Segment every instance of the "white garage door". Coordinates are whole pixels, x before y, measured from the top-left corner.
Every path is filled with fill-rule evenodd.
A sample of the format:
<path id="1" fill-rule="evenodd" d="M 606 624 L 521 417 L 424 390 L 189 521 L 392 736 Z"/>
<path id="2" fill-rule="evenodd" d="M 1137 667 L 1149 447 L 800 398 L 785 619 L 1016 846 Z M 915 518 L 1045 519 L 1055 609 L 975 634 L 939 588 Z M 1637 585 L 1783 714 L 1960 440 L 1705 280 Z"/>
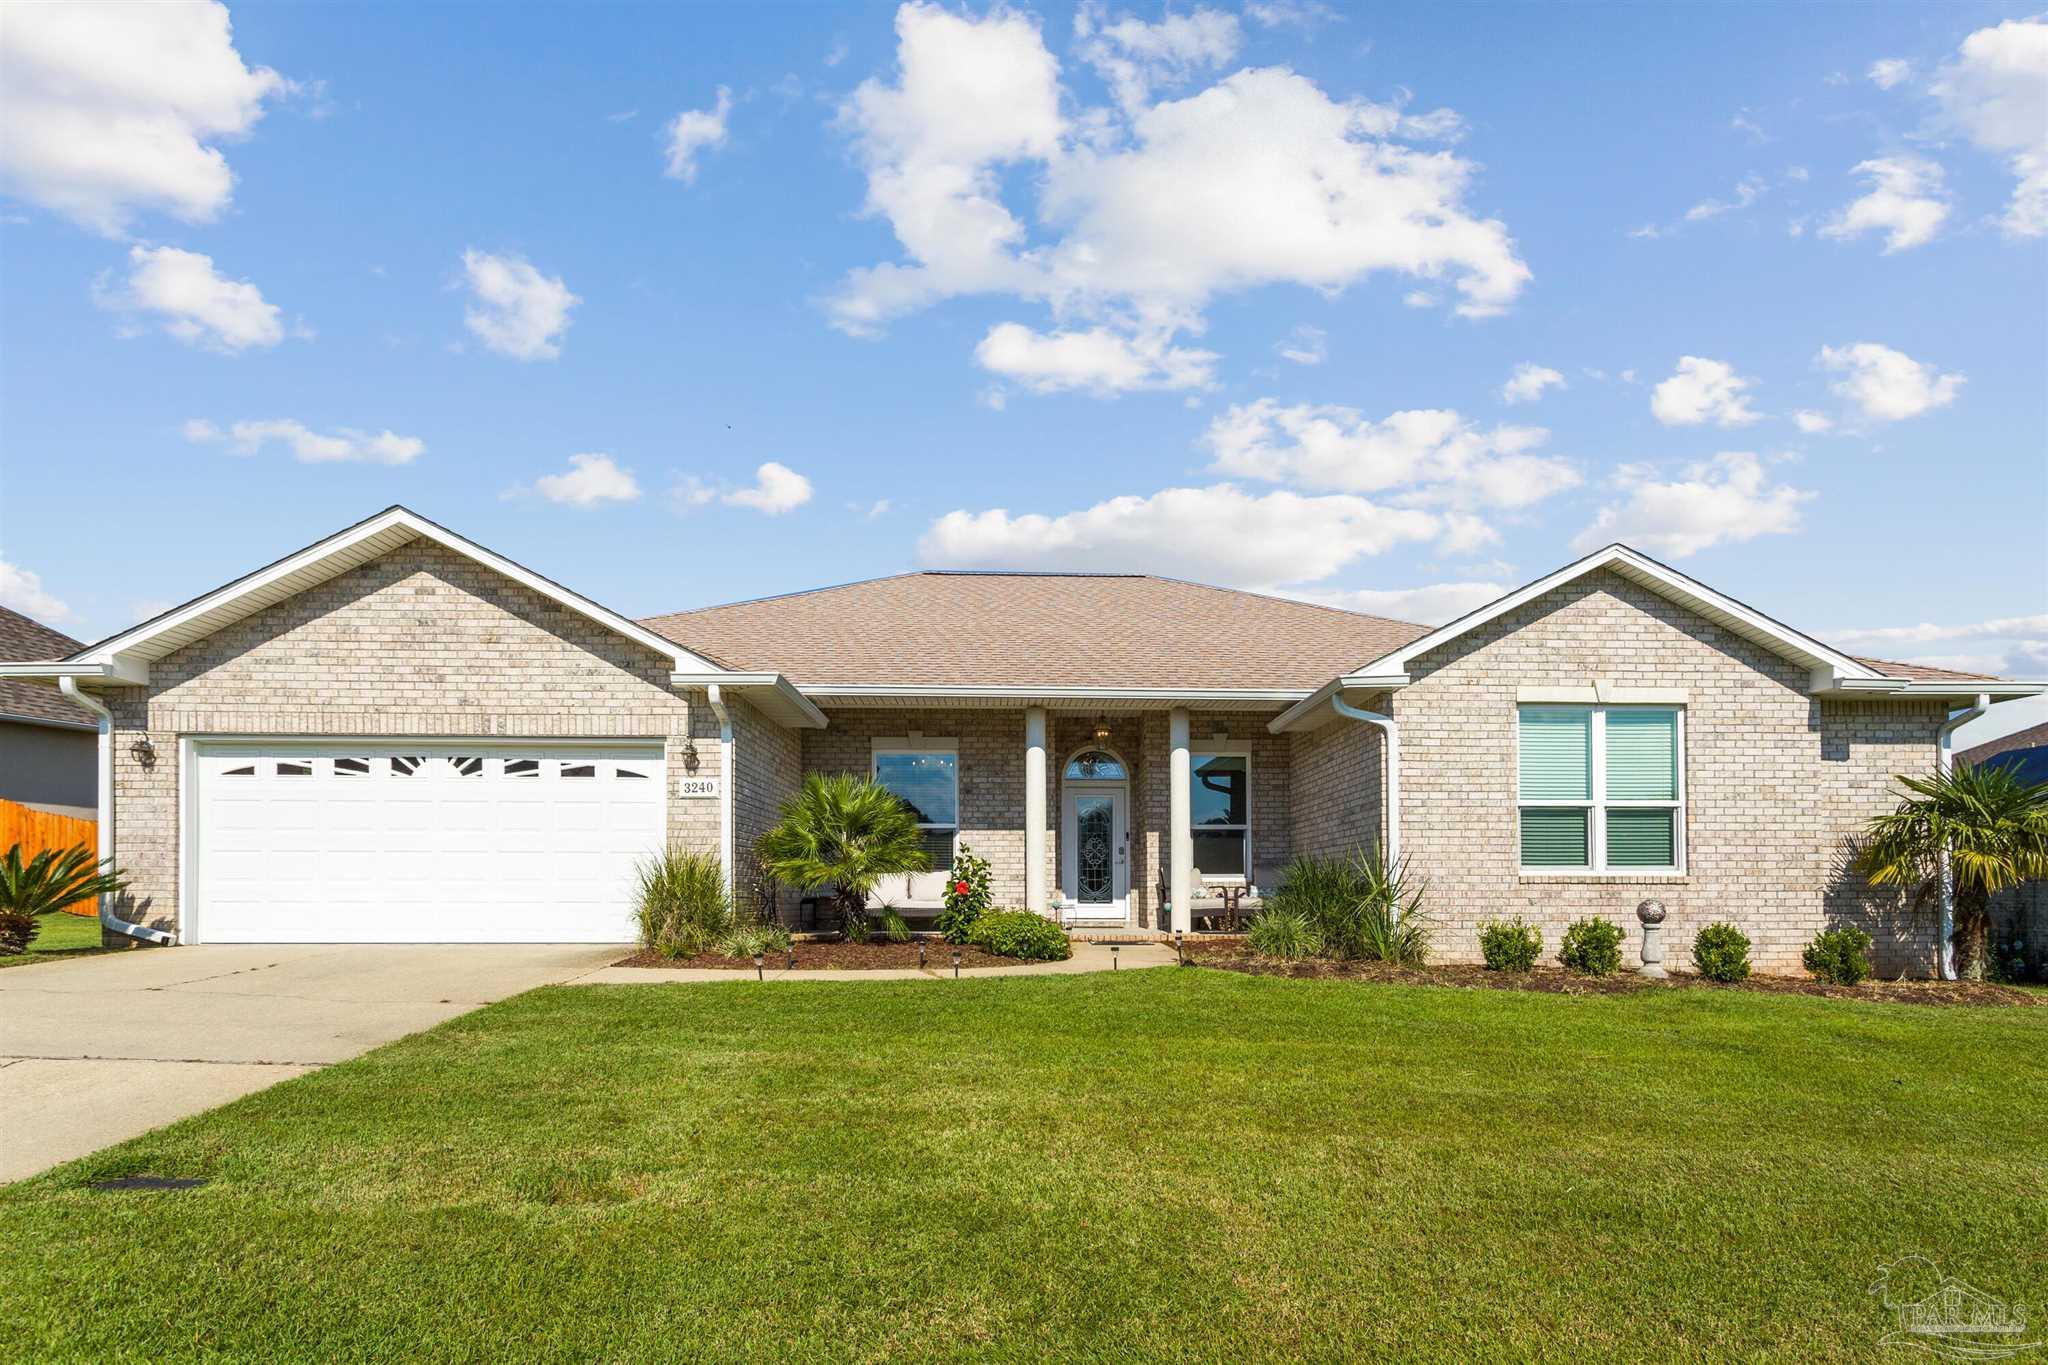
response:
<path id="1" fill-rule="evenodd" d="M 196 746 L 195 890 L 189 942 L 623 942 L 635 937 L 630 901 L 635 863 L 665 840 L 666 781 L 660 745 L 526 746 L 402 742 L 382 745 L 228 744 Z"/>

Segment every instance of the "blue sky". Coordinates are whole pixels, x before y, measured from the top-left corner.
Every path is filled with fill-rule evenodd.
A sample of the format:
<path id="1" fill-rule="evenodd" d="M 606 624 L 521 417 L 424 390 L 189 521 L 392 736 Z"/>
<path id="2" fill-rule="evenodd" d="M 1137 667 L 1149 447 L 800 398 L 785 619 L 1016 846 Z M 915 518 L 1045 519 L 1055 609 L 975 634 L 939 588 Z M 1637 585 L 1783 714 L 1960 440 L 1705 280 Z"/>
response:
<path id="1" fill-rule="evenodd" d="M 637 616 L 928 566 L 1147 569 L 1437 621 L 1617 537 L 1796 624 L 1863 652 L 2048 677 L 2048 24 L 2011 5 L 1346 8 L 1272 4 L 1132 8 L 161 5 L 11 14 L 1 34 L 6 212 L 0 231 L 0 600 L 91 639 L 399 502 Z"/>

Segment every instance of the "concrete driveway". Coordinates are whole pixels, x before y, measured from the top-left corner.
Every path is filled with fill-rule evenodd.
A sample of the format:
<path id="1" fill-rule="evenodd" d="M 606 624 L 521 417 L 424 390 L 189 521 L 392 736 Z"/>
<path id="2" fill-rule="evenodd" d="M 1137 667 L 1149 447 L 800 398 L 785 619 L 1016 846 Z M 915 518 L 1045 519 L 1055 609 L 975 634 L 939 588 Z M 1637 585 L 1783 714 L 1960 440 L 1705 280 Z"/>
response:
<path id="1" fill-rule="evenodd" d="M 502 998 L 545 984 L 574 980 L 622 956 L 625 946 L 555 945 L 234 945 L 143 950 L 0 971 L 0 1183 L 12 1181 L 297 1075 L 340 1061 Z"/>

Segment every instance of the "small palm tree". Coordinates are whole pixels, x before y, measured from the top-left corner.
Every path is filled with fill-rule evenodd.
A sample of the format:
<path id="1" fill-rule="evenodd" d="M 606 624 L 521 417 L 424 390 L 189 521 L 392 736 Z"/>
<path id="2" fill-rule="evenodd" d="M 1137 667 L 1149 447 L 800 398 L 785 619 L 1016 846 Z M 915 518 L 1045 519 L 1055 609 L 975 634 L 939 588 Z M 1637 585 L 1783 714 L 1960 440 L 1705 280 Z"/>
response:
<path id="1" fill-rule="evenodd" d="M 1987 963 L 1990 896 L 2035 877 L 2048 876 L 2048 784 L 2024 785 L 2007 771 L 1976 766 L 1923 778 L 1897 777 L 1907 794 L 1894 812 L 1871 819 L 1856 857 L 1856 869 L 1874 885 L 1906 888 L 1918 908 L 1939 897 L 1941 857 L 1947 852 L 1954 889 L 1955 921 L 1952 938 L 1965 978 L 1981 979 Z"/>
<path id="2" fill-rule="evenodd" d="M 20 955 L 39 932 L 38 917 L 88 898 L 119 893 L 128 884 L 107 862 L 105 872 L 84 845 L 62 850 L 44 849 L 24 864 L 21 844 L 15 843 L 0 860 L 0 955 Z"/>
<path id="3" fill-rule="evenodd" d="M 845 774 L 829 775 L 811 774 L 796 797 L 781 806 L 779 823 L 758 841 L 757 852 L 763 870 L 777 882 L 804 891 L 831 884 L 835 889 L 835 903 L 847 925 L 862 921 L 867 900 L 883 877 L 931 869 L 917 820 L 900 798 L 878 783 Z"/>

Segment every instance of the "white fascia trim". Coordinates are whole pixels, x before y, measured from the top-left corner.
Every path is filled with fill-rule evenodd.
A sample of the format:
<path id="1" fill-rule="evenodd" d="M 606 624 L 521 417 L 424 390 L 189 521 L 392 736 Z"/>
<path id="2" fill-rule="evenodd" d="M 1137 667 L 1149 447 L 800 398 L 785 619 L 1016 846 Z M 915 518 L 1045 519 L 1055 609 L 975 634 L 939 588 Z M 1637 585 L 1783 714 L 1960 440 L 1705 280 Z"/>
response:
<path id="1" fill-rule="evenodd" d="M 720 672 L 715 664 L 611 610 L 401 506 L 394 506 L 184 605 L 81 651 L 71 663 L 107 663 L 123 651 L 132 651 L 160 635 L 316 564 L 321 559 L 399 527 L 473 560 L 608 629 L 670 659 L 677 671 Z"/>
<path id="2" fill-rule="evenodd" d="M 799 717 L 798 728 L 827 728 L 829 723 L 823 712 L 781 674 L 762 672 L 745 673 L 722 671 L 709 672 L 693 671 L 677 671 L 670 675 L 671 686 L 687 688 L 704 688 L 712 686 L 741 690 L 770 689 Z"/>
<path id="3" fill-rule="evenodd" d="M 1862 679 L 1837 678 L 1825 687 L 1816 687 L 1816 691 L 1841 693 L 1859 697 L 1936 698 L 1971 699 L 1983 694 L 1997 699 L 2009 699 L 2048 694 L 2048 681 L 1967 680 L 1960 681 L 1905 680 L 1896 678 Z"/>
<path id="4" fill-rule="evenodd" d="M 1360 675 L 1405 675 L 1411 661 L 1587 573 L 1618 565 L 1667 589 L 1678 600 L 1693 599 L 1733 617 L 1759 633 L 1778 642 L 1788 655 L 1812 666 L 1825 666 L 1842 679 L 1878 679 L 1885 676 L 1852 658 L 1618 542 L 1598 550 L 1461 617 L 1431 633 L 1362 666 Z"/>
<path id="5" fill-rule="evenodd" d="M 1398 689 L 1410 681 L 1406 675 L 1359 675 L 1340 676 L 1311 693 L 1269 722 L 1268 731 L 1275 734 L 1284 733 L 1298 726 L 1305 720 L 1326 721 L 1333 713 L 1328 703 L 1349 691 L 1378 692 Z"/>
<path id="6" fill-rule="evenodd" d="M 146 685 L 149 678 L 148 663 L 115 654 L 107 659 L 89 662 L 58 661 L 0 663 L 0 679 L 19 679 L 55 682 L 68 677 L 81 682 L 99 682 L 106 685 Z"/>
<path id="7" fill-rule="evenodd" d="M 829 699 L 850 698 L 1016 699 L 1021 701 L 1036 699 L 1092 701 L 1230 701 L 1294 702 L 1311 694 L 1299 689 L 1258 689 L 1043 687 L 1004 685 L 814 684 L 798 686 L 804 696 Z"/>

